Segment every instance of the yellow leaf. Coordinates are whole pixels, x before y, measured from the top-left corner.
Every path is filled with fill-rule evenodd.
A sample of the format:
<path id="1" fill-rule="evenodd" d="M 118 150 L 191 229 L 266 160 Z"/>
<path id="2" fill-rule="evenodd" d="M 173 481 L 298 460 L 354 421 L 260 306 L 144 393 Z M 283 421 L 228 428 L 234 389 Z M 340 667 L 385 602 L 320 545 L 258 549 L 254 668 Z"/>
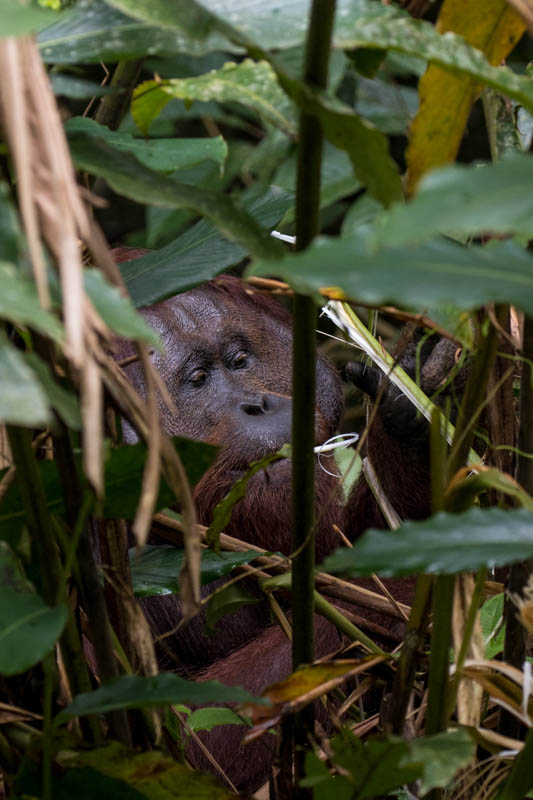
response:
<path id="1" fill-rule="evenodd" d="M 406 184 L 408 195 L 413 193 L 422 175 L 431 168 L 454 161 L 457 154 L 472 105 L 482 88 L 478 82 L 466 76 L 457 76 L 431 63 L 419 83 L 420 107 L 411 127 L 410 142 L 407 153 L 408 170 Z M 525 30 L 525 25 L 521 17 L 503 0 L 445 0 L 437 22 L 437 29 L 441 34 L 452 31 L 460 35 L 473 46 L 483 51 L 491 65 L 498 65 L 511 51 Z"/>

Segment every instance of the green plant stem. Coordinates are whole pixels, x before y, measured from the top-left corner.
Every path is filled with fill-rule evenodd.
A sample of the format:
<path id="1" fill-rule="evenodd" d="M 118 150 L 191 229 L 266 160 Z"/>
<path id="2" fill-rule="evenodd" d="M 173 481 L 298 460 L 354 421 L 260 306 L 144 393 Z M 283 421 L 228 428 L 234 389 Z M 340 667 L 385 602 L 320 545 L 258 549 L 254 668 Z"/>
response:
<path id="1" fill-rule="evenodd" d="M 109 87 L 116 90 L 113 94 L 105 95 L 102 99 L 95 115 L 95 120 L 113 130 L 117 130 L 129 104 L 133 90 L 136 84 L 142 67 L 143 59 L 124 60 L 118 63 L 116 67 Z"/>
<path id="2" fill-rule="evenodd" d="M 487 320 L 488 328 L 487 333 L 483 335 L 476 355 L 472 363 L 471 370 L 459 412 L 447 470 L 448 480 L 463 466 L 467 463 L 468 454 L 474 437 L 474 425 L 484 405 L 487 384 L 492 366 L 496 356 L 498 340 L 496 330 Z"/>
<path id="3" fill-rule="evenodd" d="M 402 735 L 409 701 L 416 672 L 417 657 L 424 640 L 424 636 L 428 621 L 431 602 L 431 591 L 433 580 L 430 576 L 422 574 L 418 576 L 411 611 L 407 625 L 403 644 L 392 687 L 390 710 L 386 726 L 392 734 Z"/>
<path id="4" fill-rule="evenodd" d="M 92 643 L 97 662 L 100 680 L 105 681 L 120 675 L 113 648 L 111 632 L 103 590 L 98 575 L 87 525 L 83 525 L 78 532 L 77 527 L 80 522 L 79 509 L 85 507 L 76 464 L 67 431 L 64 436 L 54 437 L 54 447 L 58 469 L 63 490 L 69 523 L 74 535 L 79 535 L 77 550 L 78 574 L 81 578 L 80 591 L 92 634 Z M 128 746 L 132 745 L 127 713 L 121 710 L 108 713 L 108 719 L 112 736 Z"/>
<path id="5" fill-rule="evenodd" d="M 440 575 L 434 580 L 432 609 L 433 613 L 433 625 L 429 671 L 428 692 L 428 707 L 426 715 L 425 734 L 430 735 L 437 733 L 446 729 L 448 721 L 446 702 L 448 689 L 449 667 L 449 654 L 452 640 L 451 633 L 451 622 L 455 581 L 455 575 Z"/>
<path id="6" fill-rule="evenodd" d="M 51 606 L 55 604 L 61 586 L 62 572 L 60 559 L 54 536 L 54 530 L 37 461 L 31 445 L 31 435 L 28 429 L 8 425 L 7 430 L 14 462 L 17 470 L 16 475 L 29 529 L 38 552 L 38 560 L 41 570 L 41 587 L 44 600 Z"/>
<path id="7" fill-rule="evenodd" d="M 313 449 L 315 440 L 316 309 L 312 299 L 295 293 L 293 304 L 294 330 L 293 345 L 292 500 L 292 548 L 294 555 L 292 562 L 293 586 L 293 670 L 303 663 L 313 661 L 314 531 L 314 494 L 315 460 Z M 296 205 L 295 217 L 296 247 L 300 251 L 307 247 L 319 231 L 320 187 L 323 135 L 320 123 L 308 114 L 300 113 Z M 310 16 L 306 45 L 304 67 L 304 82 L 319 88 L 326 88 L 335 8 L 335 0 L 313 0 Z M 311 706 L 295 716 L 294 733 L 295 797 L 309 797 L 308 791 L 297 786 L 304 773 L 304 749 L 309 731 L 314 729 L 313 707 Z"/>
<path id="8" fill-rule="evenodd" d="M 42 664 L 44 675 L 43 706 L 43 725 L 42 748 L 42 792 L 43 800 L 52 800 L 52 702 L 55 673 L 56 673 L 54 655 L 49 653 L 43 660 Z"/>
<path id="9" fill-rule="evenodd" d="M 378 655 L 389 655 L 378 646 L 356 626 L 342 614 L 343 613 L 321 595 L 315 591 L 314 594 L 315 611 L 323 616 L 334 624 L 337 628 L 348 636 L 352 641 L 360 643 L 372 653 Z"/>
<path id="10" fill-rule="evenodd" d="M 519 429 L 518 437 L 517 480 L 529 494 L 533 493 L 533 459 L 525 457 L 524 453 L 533 453 L 533 389 L 532 385 L 533 375 L 531 360 L 533 356 L 533 319 L 526 317 L 524 323 L 523 360 L 523 368 L 520 392 Z M 507 584 L 509 594 L 505 593 L 504 618 L 506 625 L 504 648 L 504 660 L 521 670 L 526 657 L 526 646 L 527 632 L 518 618 L 516 606 L 508 594 L 521 596 L 533 570 L 533 559 L 510 566 Z M 502 714 L 502 733 L 515 738 L 519 732 L 520 724 L 512 714 Z"/>
<path id="11" fill-rule="evenodd" d="M 31 446 L 30 432 L 26 429 L 9 426 L 7 430 L 14 461 L 17 468 L 17 478 L 29 528 L 36 546 L 42 571 L 43 596 L 48 604 L 52 605 L 57 602 L 57 598 L 66 599 L 66 594 L 62 568 L 54 536 L 54 527 L 50 516 L 40 473 L 35 455 Z M 90 691 L 92 687 L 74 615 L 70 612 L 61 639 L 61 649 L 67 673 L 73 694 Z M 89 718 L 87 732 L 95 742 L 102 742 L 100 723 L 96 718 Z"/>

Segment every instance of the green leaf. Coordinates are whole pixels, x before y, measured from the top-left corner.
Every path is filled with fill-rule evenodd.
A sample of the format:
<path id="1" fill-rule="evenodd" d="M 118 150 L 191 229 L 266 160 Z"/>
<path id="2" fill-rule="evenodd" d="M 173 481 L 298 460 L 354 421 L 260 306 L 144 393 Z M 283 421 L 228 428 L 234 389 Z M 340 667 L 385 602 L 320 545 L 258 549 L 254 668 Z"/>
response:
<path id="1" fill-rule="evenodd" d="M 54 315 L 46 311 L 41 307 L 34 282 L 19 271 L 14 265 L 0 261 L 0 317 L 8 320 L 15 325 L 25 325 L 59 342 L 63 340 L 63 329 L 61 324 Z"/>
<path id="2" fill-rule="evenodd" d="M 433 24 L 403 14 L 396 9 L 388 7 L 388 13 L 372 19 L 360 17 L 352 27 L 344 26 L 336 44 L 347 49 L 370 47 L 390 50 L 424 59 L 448 70 L 453 74 L 468 75 L 510 97 L 529 108 L 533 108 L 533 86 L 529 78 L 517 74 L 508 68 L 491 66 L 482 52 L 472 47 L 461 37 L 451 32 L 440 34 Z"/>
<path id="3" fill-rule="evenodd" d="M 224 616 L 234 613 L 243 607 L 261 602 L 261 598 L 253 595 L 248 591 L 239 583 L 233 583 L 214 593 L 210 596 L 206 611 L 206 624 L 209 630 L 214 630 L 218 621 Z"/>
<path id="4" fill-rule="evenodd" d="M 0 507 L 0 540 L 6 540 L 13 548 L 17 547 L 25 521 L 25 514 L 24 505 L 21 498 L 18 484 L 16 480 L 10 487 L 3 498 Z M 60 513 L 64 511 L 64 502 L 61 485 L 57 471 L 56 463 L 52 461 L 40 461 L 38 465 L 46 496 L 49 510 L 53 513 Z M 5 471 L 0 474 L 0 479 L 4 476 Z"/>
<path id="5" fill-rule="evenodd" d="M 215 33 L 201 40 L 190 37 L 184 31 L 172 30 L 145 24 L 123 14 L 100 0 L 81 0 L 65 17 L 41 31 L 37 39 L 43 61 L 52 64 L 111 62 L 142 57 L 148 55 L 172 55 L 177 52 L 201 55 L 214 50 L 237 51 L 235 47 L 222 35 Z"/>
<path id="6" fill-rule="evenodd" d="M 325 799 L 333 796 L 338 797 L 334 787 L 339 782 L 342 798 L 357 800 L 363 800 L 385 795 L 394 789 L 417 779 L 421 774 L 422 768 L 421 764 L 406 763 L 409 750 L 408 743 L 397 738 L 374 739 L 364 743 L 348 730 L 344 730 L 330 741 L 333 754 L 330 760 L 344 771 L 342 777 L 348 772 L 351 794 L 344 794 L 344 781 L 338 781 L 336 776 L 328 775 L 316 769 L 316 765 L 310 764 L 313 774 L 310 781 L 307 777 L 300 784 L 304 786 L 316 785 L 314 798 Z"/>
<path id="7" fill-rule="evenodd" d="M 421 763 L 423 767 L 423 774 L 420 780 L 420 797 L 425 795 L 434 788 L 446 788 L 451 782 L 458 769 L 467 765 L 475 753 L 475 746 L 467 731 L 460 729 L 453 731 L 449 731 L 430 736 L 413 739 L 409 742 L 409 762 Z"/>
<path id="8" fill-rule="evenodd" d="M 358 179 L 354 177 L 349 158 L 345 152 L 326 142 L 323 153 L 321 168 L 320 207 L 323 208 L 355 192 L 361 188 L 361 184 Z M 289 157 L 285 159 L 271 181 L 276 185 L 288 191 L 296 193 L 297 156 L 295 151 Z M 284 217 L 283 225 L 294 220 L 294 209 L 291 209 Z"/>
<path id="9" fill-rule="evenodd" d="M 70 800 L 74 797 L 78 800 L 92 800 L 96 797 L 107 797 L 116 800 L 147 800 L 147 796 L 128 784 L 123 780 L 115 779 L 103 774 L 97 770 L 87 767 L 67 769 L 60 774 L 53 774 L 51 784 L 53 800 Z M 36 763 L 26 761 L 17 774 L 15 781 L 15 797 L 20 798 L 42 798 L 41 776 Z M 102 757 L 103 747 L 91 752 L 97 753 Z M 130 763 L 132 758 L 130 753 Z"/>
<path id="10" fill-rule="evenodd" d="M 95 82 L 64 73 L 50 72 L 49 77 L 53 91 L 56 96 L 61 96 L 76 99 L 86 99 L 120 93 L 122 90 L 100 85 Z M 85 119 L 90 121 L 90 117 Z"/>
<path id="11" fill-rule="evenodd" d="M 390 84 L 378 79 L 370 79 L 359 77 L 357 82 L 355 112 L 370 122 L 383 133 L 391 135 L 405 135 L 409 125 L 416 113 L 418 106 L 418 95 L 416 89 L 396 84 Z"/>
<path id="12" fill-rule="evenodd" d="M 77 397 L 74 392 L 67 390 L 59 383 L 53 377 L 49 366 L 34 353 L 25 353 L 24 358 L 26 362 L 37 376 L 40 384 L 47 396 L 50 406 L 54 409 L 69 428 L 76 430 L 81 430 L 82 424 L 80 406 Z"/>
<path id="13" fill-rule="evenodd" d="M 20 0 L 2 0 L 2 26 L 0 30 L 0 40 L 4 37 L 15 36 L 22 36 L 31 33 L 56 19 L 57 15 L 43 8 L 33 1 L 28 3 Z"/>
<path id="14" fill-rule="evenodd" d="M 135 752 L 117 742 L 112 742 L 106 746 L 69 752 L 68 763 L 69 768 L 53 772 L 51 795 L 55 800 L 93 800 L 98 797 L 116 800 L 205 800 L 230 800 L 236 796 L 228 790 L 218 785 L 213 777 L 198 772 L 156 749 L 143 752 Z M 27 759 L 16 778 L 15 793 L 17 797 L 33 798 L 42 797 L 41 776 L 37 765 Z"/>
<path id="15" fill-rule="evenodd" d="M 435 170 L 422 179 L 415 197 L 408 205 L 396 205 L 378 218 L 374 235 L 375 243 L 380 246 L 393 246 L 417 243 L 431 238 L 437 233 L 451 232 L 455 235 L 476 236 L 484 234 L 519 234 L 531 239 L 533 235 L 533 199 L 530 191 L 533 178 L 533 155 L 515 152 L 499 162 L 470 165 L 455 165 Z"/>
<path id="16" fill-rule="evenodd" d="M 20 570 L 18 563 L 12 551 L 5 541 L 0 542 L 0 675 L 9 676 L 22 673 L 34 666 L 53 648 L 63 629 L 67 619 L 68 612 L 65 605 L 59 605 L 53 608 L 48 607 L 26 581 Z"/>
<path id="17" fill-rule="evenodd" d="M 346 151 L 351 161 L 354 174 L 375 198 L 385 206 L 403 198 L 403 191 L 398 168 L 389 153 L 388 139 L 366 120 L 357 115 L 352 109 L 333 96 L 323 91 L 313 88 L 278 71 L 278 77 L 283 88 L 305 113 L 314 116 L 320 123 L 325 137 L 335 146 Z"/>
<path id="18" fill-rule="evenodd" d="M 184 558 L 184 550 L 170 545 L 146 545 L 139 552 L 137 548 L 131 548 L 129 554 L 134 594 L 139 597 L 177 593 L 179 589 L 179 578 Z M 202 555 L 200 573 L 200 579 L 203 586 L 230 573 L 236 566 L 253 561 L 258 555 L 257 551 L 236 552 L 222 552 L 218 555 L 211 550 L 203 550 Z"/>
<path id="19" fill-rule="evenodd" d="M 344 448 L 339 448 L 334 451 L 335 455 L 335 464 L 339 474 L 344 498 L 346 502 L 360 474 L 362 466 L 362 458 L 351 446 Z M 325 464 L 330 471 L 335 471 L 329 464 L 332 462 L 326 460 Z M 318 459 L 320 463 L 320 455 Z"/>
<path id="20" fill-rule="evenodd" d="M 210 219 L 228 239 L 237 241 L 251 253 L 267 255 L 274 258 L 283 252 L 281 245 L 270 238 L 247 213 L 228 196 L 195 188 L 153 171 L 142 165 L 133 155 L 113 148 L 101 139 L 79 133 L 72 135 L 69 141 L 73 158 L 79 168 L 104 178 L 116 192 L 144 204 L 173 208 L 189 208 Z"/>
<path id="21" fill-rule="evenodd" d="M 110 454 L 105 463 L 105 479 L 106 495 L 104 500 L 103 517 L 134 519 L 141 491 L 143 470 L 146 459 L 146 445 L 139 443 L 110 449 Z M 209 444 L 173 437 L 173 443 L 182 460 L 189 482 L 193 485 L 199 480 L 212 463 L 216 454 L 217 448 Z M 0 509 L 0 535 L 16 544 L 25 520 L 25 513 L 17 482 L 10 487 L 3 500 Z M 44 485 L 49 511 L 54 514 L 63 514 L 65 510 L 62 486 L 55 462 L 46 461 L 39 463 L 39 468 Z M 161 477 L 155 509 L 159 511 L 175 501 L 175 495 Z"/>
<path id="22" fill-rule="evenodd" d="M 480 613 L 480 618 L 483 638 L 485 645 L 485 659 L 492 659 L 503 651 L 505 636 L 505 624 L 501 624 L 503 621 L 504 599 L 504 594 L 500 593 L 491 597 L 481 606 Z"/>
<path id="23" fill-rule="evenodd" d="M 77 133 L 86 133 L 92 136 L 99 137 L 120 151 L 132 153 L 142 164 L 155 171 L 168 172 L 188 168 L 208 159 L 213 160 L 222 167 L 227 156 L 227 146 L 222 136 L 198 138 L 178 138 L 160 139 L 149 141 L 142 139 L 136 139 L 129 133 L 111 131 L 106 127 L 87 117 L 75 117 L 68 121 L 66 128 L 67 136 Z"/>
<path id="24" fill-rule="evenodd" d="M 368 234 L 373 227 L 377 216 L 382 209 L 382 205 L 366 191 L 361 197 L 360 197 L 351 205 L 344 218 L 342 226 L 342 236 L 348 238 L 354 238 L 359 237 L 366 250 L 370 248 L 366 246 L 369 238 Z"/>
<path id="25" fill-rule="evenodd" d="M 321 569 L 327 572 L 340 573 L 356 577 L 370 575 L 374 572 L 385 577 L 408 575 L 419 572 L 438 574 L 450 574 L 466 571 L 476 571 L 482 566 L 502 566 L 533 557 L 533 515 L 524 509 L 504 511 L 498 508 L 481 509 L 473 508 L 461 514 L 440 513 L 424 521 L 404 523 L 397 531 L 368 530 L 351 548 L 340 548 L 324 561 Z"/>
<path id="26" fill-rule="evenodd" d="M 7 183 L 0 181 L 0 264 L 3 262 L 9 262 L 12 264 L 17 264 L 19 260 L 19 256 L 23 245 L 23 239 L 18 220 L 12 201 L 10 189 Z"/>
<path id="27" fill-rule="evenodd" d="M 133 519 L 138 504 L 146 455 L 146 446 L 141 443 L 111 449 L 110 456 L 105 465 L 105 481 L 106 493 L 103 512 L 104 517 Z M 190 484 L 194 486 L 211 465 L 216 455 L 217 450 L 215 446 L 178 437 L 173 437 L 173 443 L 182 461 Z M 175 496 L 162 476 L 155 508 L 157 510 L 175 502 Z"/>
<path id="28" fill-rule="evenodd" d="M 187 719 L 188 726 L 195 732 L 206 731 L 210 731 L 214 728 L 223 725 L 241 725 L 245 724 L 242 718 L 229 708 L 225 707 L 208 707 L 197 709 L 190 714 Z"/>
<path id="29" fill-rule="evenodd" d="M 294 137 L 298 134 L 293 105 L 279 85 L 275 72 L 266 61 L 255 62 L 250 59 L 246 59 L 238 64 L 229 62 L 220 69 L 211 71 L 203 75 L 186 78 L 165 80 L 151 80 L 140 84 L 134 91 L 131 112 L 141 131 L 146 135 L 152 121 L 172 98 L 184 100 L 187 105 L 197 100 L 205 102 L 215 100 L 220 103 L 238 102 L 255 111 L 264 122 L 274 125 Z"/>
<path id="30" fill-rule="evenodd" d="M 320 121 L 325 136 L 335 145 L 349 154 L 355 174 L 362 183 L 368 186 L 370 192 L 385 205 L 402 198 L 403 194 L 397 166 L 389 156 L 387 139 L 369 123 L 332 95 L 313 89 L 284 72 L 283 67 L 272 62 L 284 91 L 306 112 L 314 116 Z M 263 35 L 259 36 L 262 19 L 275 24 L 278 40 L 273 46 L 279 48 L 284 35 L 281 28 L 290 27 L 295 8 L 284 4 L 283 8 L 273 8 L 270 4 L 250 19 L 250 9 L 242 10 L 247 23 L 242 25 L 236 8 L 232 4 L 230 14 L 226 2 L 187 3 L 187 9 L 204 10 L 203 27 L 217 28 L 232 37 L 235 42 L 259 51 L 266 59 L 268 46 Z M 171 7 L 159 0 L 143 4 L 133 3 L 129 0 L 118 0 L 117 5 L 144 19 L 157 20 L 165 19 L 166 25 L 187 26 L 183 3 L 178 2 Z M 144 129 L 165 105 L 159 83 L 151 82 L 138 90 L 137 97 L 143 97 L 145 105 L 136 115 Z M 342 27 L 352 24 L 367 10 L 371 16 L 382 15 L 378 5 L 360 0 L 354 4 L 347 4 L 337 13 L 337 19 L 342 19 Z M 298 39 L 288 42 L 291 46 L 300 42 L 305 30 L 301 21 L 307 19 L 308 4 L 299 2 Z M 261 90 L 270 96 L 273 77 L 269 67 L 257 65 L 266 75 L 261 81 Z M 280 102 L 285 103 L 285 95 L 281 93 Z M 171 82 L 164 82 L 164 88 Z M 191 81 L 202 81 L 198 78 Z"/>
<path id="31" fill-rule="evenodd" d="M 112 286 L 106 279 L 101 271 L 96 269 L 86 269 L 84 273 L 84 283 L 86 291 L 101 317 L 108 327 L 119 335 L 127 338 L 140 339 L 160 350 L 162 346 L 159 336 L 133 307 L 130 300 L 121 293 L 118 287 Z"/>
<path id="32" fill-rule="evenodd" d="M 121 272 L 136 306 L 148 305 L 192 288 L 202 282 L 210 279 L 228 267 L 241 261 L 246 255 L 246 251 L 242 245 L 234 241 L 229 241 L 222 236 L 215 226 L 205 220 L 201 220 L 164 248 L 134 260 L 120 264 Z M 245 191 L 241 199 L 252 217 L 264 228 L 272 228 L 294 203 L 294 197 L 274 187 L 270 188 L 253 201 Z"/>
<path id="33" fill-rule="evenodd" d="M 492 67 L 482 53 L 469 45 L 461 37 L 449 32 L 441 36 L 431 23 L 414 19 L 400 9 L 370 0 L 342 0 L 338 5 L 333 36 L 334 47 L 346 50 L 366 48 L 394 51 L 434 63 L 456 74 L 466 74 L 533 109 L 533 86 L 528 78 L 518 75 L 506 67 Z M 308 0 L 275 1 L 267 4 L 258 4 L 250 8 L 248 0 L 181 0 L 170 5 L 163 0 L 113 0 L 113 4 L 134 16 L 160 24 L 172 25 L 178 29 L 188 30 L 198 37 L 217 31 L 223 32 L 237 44 L 258 49 L 265 56 L 265 51 L 295 46 L 304 40 L 310 4 Z M 190 20 L 194 11 L 197 15 L 191 24 Z"/>
<path id="34" fill-rule="evenodd" d="M 429 310 L 449 305 L 461 310 L 470 310 L 490 302 L 510 303 L 533 315 L 533 257 L 513 242 L 495 242 L 487 246 L 473 246 L 465 248 L 449 240 L 439 239 L 415 247 L 384 249 L 372 254 L 363 250 L 357 238 L 335 238 L 320 237 L 304 252 L 287 255 L 281 260 L 255 262 L 247 270 L 247 275 L 264 275 L 277 276 L 290 283 L 296 291 L 314 296 L 319 288 L 325 286 L 339 286 L 348 298 L 372 305 L 394 304 L 408 308 Z"/>
<path id="35" fill-rule="evenodd" d="M 277 460 L 290 457 L 290 445 L 284 445 L 278 452 L 271 454 L 265 456 L 259 460 L 252 462 L 246 473 L 239 478 L 225 496 L 214 508 L 212 521 L 207 531 L 207 542 L 217 550 L 219 547 L 219 535 L 229 523 L 234 506 L 245 496 L 246 490 L 250 479 L 258 472 L 265 469 L 270 464 Z"/>
<path id="36" fill-rule="evenodd" d="M 179 30 L 187 30 L 190 35 L 200 38 L 217 30 L 226 33 L 236 42 L 246 44 L 259 41 L 264 49 L 284 49 L 302 44 L 305 39 L 307 21 L 309 17 L 310 5 L 309 0 L 272 0 L 267 3 L 251 3 L 247 0 L 176 0 L 171 4 L 162 0 L 111 0 L 113 5 L 134 16 L 152 23 L 174 27 Z M 372 0 L 338 0 L 333 39 L 335 47 L 344 49 L 343 38 L 345 29 L 351 30 L 356 21 L 362 16 L 380 17 L 388 10 Z"/>
<path id="37" fill-rule="evenodd" d="M 161 673 L 155 677 L 123 676 L 108 681 L 95 691 L 78 695 L 70 705 L 59 713 L 55 719 L 55 724 L 59 725 L 77 716 L 105 713 L 118 709 L 143 708 L 161 705 L 181 703 L 194 705 L 215 702 L 264 702 L 259 698 L 255 698 L 247 691 L 238 687 L 228 687 L 216 681 L 197 682 L 185 680 L 177 675 L 168 673 Z"/>
<path id="38" fill-rule="evenodd" d="M 0 423 L 4 423 L 29 427 L 47 424 L 50 420 L 50 413 L 47 397 L 35 374 L 27 364 L 23 356 L 8 340 L 4 333 L 0 330 Z"/>

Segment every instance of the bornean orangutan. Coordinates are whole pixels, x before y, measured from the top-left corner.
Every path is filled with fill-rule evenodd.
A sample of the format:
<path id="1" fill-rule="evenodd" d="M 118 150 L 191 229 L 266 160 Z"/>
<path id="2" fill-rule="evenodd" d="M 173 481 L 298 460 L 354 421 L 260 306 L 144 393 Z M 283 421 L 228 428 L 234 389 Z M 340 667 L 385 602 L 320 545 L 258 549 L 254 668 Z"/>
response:
<path id="1" fill-rule="evenodd" d="M 277 450 L 291 438 L 291 315 L 274 300 L 254 291 L 237 278 L 221 276 L 194 289 L 142 310 L 143 316 L 159 334 L 166 349 L 151 356 L 176 406 L 172 416 L 161 399 L 160 408 L 166 432 L 219 445 L 218 458 L 194 489 L 200 523 L 209 524 L 213 509 L 252 462 Z M 280 627 L 272 624 L 265 600 L 221 619 L 214 635 L 206 635 L 204 618 L 200 614 L 166 642 L 160 654 L 162 666 L 187 676 L 239 685 L 256 694 L 291 671 L 291 645 Z M 390 385 L 382 394 L 381 408 L 369 433 L 367 451 L 389 498 L 401 517 L 422 518 L 430 514 L 427 441 L 423 421 L 417 418 L 413 407 Z M 245 498 L 236 506 L 225 532 L 271 551 L 291 552 L 291 464 L 283 458 L 251 478 Z M 336 524 L 353 540 L 370 526 L 385 527 L 385 521 L 364 479 L 358 480 L 344 509 L 336 478 L 316 466 L 316 563 L 342 543 L 332 525 Z M 237 789 L 252 792 L 267 779 L 276 739 L 270 734 L 251 746 L 240 746 L 244 728 L 229 726 L 201 736 Z M 343 410 L 342 383 L 334 367 L 322 357 L 317 360 L 315 444 L 322 444 L 336 432 Z M 180 617 L 179 600 L 171 595 L 142 602 L 153 631 L 161 633 L 174 629 Z M 429 341 L 422 351 L 422 383 L 429 386 L 444 374 L 440 366 L 444 358 L 448 369 L 454 361 L 449 347 Z M 375 399 L 382 379 L 378 371 L 353 362 L 346 367 L 346 377 Z M 323 618 L 316 617 L 316 658 L 338 649 L 342 639 L 335 628 Z M 140 364 L 133 363 L 124 368 L 134 386 L 143 394 L 144 386 Z M 144 253 L 123 247 L 113 252 L 116 261 L 128 260 Z M 201 768 L 211 767 L 202 752 L 194 746 L 188 755 Z M 401 365 L 412 368 L 415 345 L 409 343 Z M 128 342 L 119 344 L 116 355 L 122 359 L 134 353 Z M 135 441 L 135 432 L 124 422 L 125 440 Z M 398 582 L 399 599 L 405 599 L 405 583 Z"/>

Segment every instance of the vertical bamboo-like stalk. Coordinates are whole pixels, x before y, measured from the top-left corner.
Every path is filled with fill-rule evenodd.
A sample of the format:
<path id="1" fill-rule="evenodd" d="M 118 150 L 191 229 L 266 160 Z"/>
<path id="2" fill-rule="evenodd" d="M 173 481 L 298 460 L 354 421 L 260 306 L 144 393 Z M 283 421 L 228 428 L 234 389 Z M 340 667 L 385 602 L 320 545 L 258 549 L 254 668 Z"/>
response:
<path id="1" fill-rule="evenodd" d="M 432 633 L 428 688 L 428 706 L 425 729 L 426 736 L 447 730 L 451 710 L 449 706 L 449 653 L 452 642 L 452 631 L 451 627 L 455 581 L 455 575 L 438 575 L 435 580 L 433 590 L 433 629 Z M 466 462 L 474 436 L 474 426 L 484 403 L 488 380 L 495 359 L 498 339 L 495 328 L 486 320 L 489 329 L 482 334 L 478 350 L 472 364 L 470 374 L 461 405 L 447 468 L 448 481 Z M 429 795 L 429 800 L 439 800 L 443 793 L 441 789 L 433 789 Z M 438 505 L 441 501 L 434 497 L 433 508 L 434 512 L 440 510 Z"/>
<path id="2" fill-rule="evenodd" d="M 526 317 L 524 322 L 523 353 L 524 358 L 520 394 L 520 420 L 518 436 L 518 449 L 516 477 L 518 481 L 529 493 L 533 493 L 533 459 L 521 454 L 533 453 L 533 373 L 532 369 L 533 351 L 533 319 Z M 526 657 L 526 643 L 527 633 L 517 616 L 517 608 L 510 596 L 521 596 L 533 570 L 532 559 L 510 566 L 507 582 L 508 593 L 505 599 L 504 617 L 506 624 L 506 632 L 504 650 L 504 660 L 521 670 Z M 502 732 L 509 736 L 518 736 L 520 724 L 512 714 L 502 714 L 501 725 Z"/>
<path id="3" fill-rule="evenodd" d="M 315 435 L 315 397 L 316 347 L 315 343 L 316 311 L 312 298 L 295 294 L 293 306 L 294 326 L 293 355 L 293 412 L 292 435 L 293 457 L 292 489 L 293 495 L 292 528 L 292 548 L 295 555 L 292 562 L 293 618 L 293 669 L 313 659 L 314 521 L 314 480 L 315 460 L 313 451 Z M 323 134 L 318 120 L 302 112 L 300 116 L 296 208 L 296 246 L 299 251 L 305 249 L 319 231 L 319 195 Z M 335 0 L 314 0 L 311 11 L 305 55 L 304 80 L 313 87 L 326 88 L 332 30 L 335 11 Z M 313 712 L 311 707 L 295 717 L 294 738 L 296 783 L 303 772 L 303 748 L 307 740 L 307 731 L 313 724 Z M 303 790 L 296 788 L 297 796 L 304 796 Z"/>

